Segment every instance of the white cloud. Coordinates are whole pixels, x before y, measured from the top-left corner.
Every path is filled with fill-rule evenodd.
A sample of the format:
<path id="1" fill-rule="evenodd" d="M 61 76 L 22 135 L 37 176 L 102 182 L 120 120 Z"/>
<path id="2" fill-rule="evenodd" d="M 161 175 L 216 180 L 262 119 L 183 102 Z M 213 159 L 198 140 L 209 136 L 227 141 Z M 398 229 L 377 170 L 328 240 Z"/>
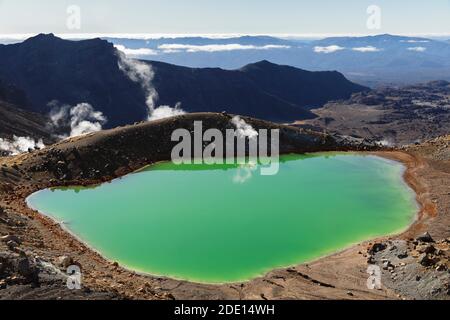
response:
<path id="1" fill-rule="evenodd" d="M 428 49 L 424 47 L 411 47 L 406 50 L 420 52 L 424 52 Z"/>
<path id="2" fill-rule="evenodd" d="M 364 53 L 369 52 L 378 52 L 382 50 L 372 46 L 367 46 L 365 47 L 356 47 L 351 49 L 354 51 L 356 51 Z"/>
<path id="3" fill-rule="evenodd" d="M 120 45 L 114 45 L 114 47 L 124 53 L 128 56 L 140 56 L 157 55 L 158 53 L 157 51 L 152 49 L 146 48 L 132 49 L 124 47 L 126 46 Z"/>
<path id="4" fill-rule="evenodd" d="M 337 45 L 332 45 L 330 46 L 324 47 L 318 46 L 314 47 L 314 52 L 319 53 L 326 53 L 326 54 L 335 52 L 346 49 L 343 47 L 341 47 Z"/>
<path id="5" fill-rule="evenodd" d="M 258 46 L 252 45 L 230 44 L 225 44 L 203 45 L 199 45 L 177 44 L 164 44 L 157 47 L 167 53 L 178 51 L 182 50 L 188 52 L 217 52 L 224 51 L 247 50 L 260 50 L 283 49 L 288 49 L 292 47 L 284 45 L 270 45 Z"/>
<path id="6" fill-rule="evenodd" d="M 427 40 L 402 40 L 399 42 L 408 43 L 427 43 L 431 41 Z"/>

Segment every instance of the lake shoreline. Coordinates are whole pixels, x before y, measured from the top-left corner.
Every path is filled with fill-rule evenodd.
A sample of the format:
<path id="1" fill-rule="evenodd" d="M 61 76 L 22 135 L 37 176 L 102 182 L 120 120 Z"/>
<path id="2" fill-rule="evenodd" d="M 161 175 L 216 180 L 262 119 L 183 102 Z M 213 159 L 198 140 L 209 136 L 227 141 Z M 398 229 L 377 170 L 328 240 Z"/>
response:
<path id="1" fill-rule="evenodd" d="M 127 266 L 119 260 L 114 260 L 106 257 L 102 252 L 79 237 L 75 232 L 71 231 L 66 223 L 47 213 L 40 210 L 33 206 L 29 199 L 33 196 L 46 190 L 39 190 L 26 198 L 25 202 L 30 209 L 37 212 L 42 216 L 53 221 L 54 223 L 59 224 L 62 229 L 72 237 L 97 254 L 110 263 L 119 263 L 122 269 L 144 276 L 151 277 L 160 277 L 202 285 L 234 285 L 242 283 L 248 283 L 257 278 L 263 278 L 272 271 L 286 269 L 300 265 L 304 265 L 331 256 L 338 254 L 362 243 L 369 242 L 375 238 L 367 237 L 367 240 L 355 242 L 336 250 L 331 250 L 327 253 L 305 261 L 301 263 L 290 264 L 272 268 L 263 274 L 247 279 L 225 282 L 210 282 L 179 278 L 175 276 L 159 274 L 150 272 L 142 271 L 137 268 Z M 408 175 L 408 170 L 412 168 L 405 163 L 404 159 L 399 160 L 400 155 L 391 154 L 387 155 L 383 152 L 379 153 L 347 152 L 319 152 L 306 155 L 317 156 L 344 155 L 374 156 L 391 161 L 402 164 L 404 169 L 401 178 L 406 187 L 413 193 L 416 201 L 417 209 L 411 222 L 405 227 L 397 231 L 374 239 L 386 238 L 400 235 L 410 228 L 417 221 L 421 209 L 421 205 L 418 201 L 418 196 L 410 183 L 407 179 L 410 175 Z M 156 165 L 163 162 L 159 162 L 152 165 L 148 165 L 126 175 L 133 174 Z M 114 180 L 120 180 L 126 176 L 115 178 Z M 288 154 L 284 156 L 294 156 L 297 154 Z M 87 188 L 98 185 L 84 186 Z M 72 185 L 75 188 L 80 186 Z"/>

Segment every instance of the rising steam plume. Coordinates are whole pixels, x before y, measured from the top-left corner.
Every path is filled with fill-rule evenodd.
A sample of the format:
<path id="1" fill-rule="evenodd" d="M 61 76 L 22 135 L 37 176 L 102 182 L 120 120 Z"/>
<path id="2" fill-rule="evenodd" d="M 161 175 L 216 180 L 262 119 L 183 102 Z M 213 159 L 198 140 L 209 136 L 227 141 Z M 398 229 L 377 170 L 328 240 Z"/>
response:
<path id="1" fill-rule="evenodd" d="M 152 82 L 154 78 L 154 72 L 150 65 L 140 61 L 128 58 L 126 56 L 123 52 L 117 51 L 117 54 L 119 58 L 119 68 L 133 81 L 140 84 L 140 85 L 144 91 L 146 98 L 146 103 L 148 110 L 148 121 L 160 119 L 178 115 L 185 114 L 185 111 L 181 110 L 179 102 L 174 108 L 166 105 L 157 107 L 156 103 L 158 99 L 158 94 L 153 85 Z"/>
<path id="2" fill-rule="evenodd" d="M 59 135 L 60 138 L 64 138 L 82 135 L 102 130 L 102 126 L 108 121 L 101 111 L 95 111 L 92 105 L 85 103 L 80 103 L 74 106 L 64 105 L 60 106 L 55 100 L 49 104 L 52 108 L 49 115 L 51 120 L 51 126 L 54 131 L 64 132 Z"/>

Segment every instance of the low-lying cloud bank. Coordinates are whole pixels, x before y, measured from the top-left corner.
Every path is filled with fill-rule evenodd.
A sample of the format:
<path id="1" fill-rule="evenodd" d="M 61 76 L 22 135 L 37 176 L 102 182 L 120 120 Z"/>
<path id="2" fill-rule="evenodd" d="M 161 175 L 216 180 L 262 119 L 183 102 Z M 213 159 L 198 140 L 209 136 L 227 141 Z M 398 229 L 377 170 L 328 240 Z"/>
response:
<path id="1" fill-rule="evenodd" d="M 94 107 L 87 103 L 80 103 L 74 106 L 66 105 L 59 105 L 58 101 L 54 101 L 49 104 L 52 108 L 49 115 L 51 121 L 50 128 L 57 132 L 65 132 L 58 135 L 60 138 L 64 138 L 82 135 L 102 130 L 103 125 L 108 121 L 101 111 L 95 111 Z"/>
<path id="2" fill-rule="evenodd" d="M 198 52 L 218 52 L 225 51 L 248 50 L 260 50 L 283 49 L 289 49 L 292 47 L 285 45 L 268 45 L 260 46 L 252 45 L 230 44 L 199 45 L 173 44 L 164 44 L 157 47 L 165 53 L 185 51 L 193 53 Z"/>
<path id="3" fill-rule="evenodd" d="M 356 47 L 351 49 L 354 51 L 356 51 L 364 53 L 367 52 L 378 52 L 382 50 L 373 46 L 366 46 L 364 47 Z"/>
<path id="4" fill-rule="evenodd" d="M 420 52 L 424 52 L 428 49 L 424 47 L 410 47 L 406 49 L 410 51 Z"/>
<path id="5" fill-rule="evenodd" d="M 142 48 L 134 49 L 128 48 L 122 45 L 114 45 L 115 48 L 124 53 L 128 56 L 146 56 L 157 55 L 158 53 L 158 51 L 148 48 Z"/>
<path id="6" fill-rule="evenodd" d="M 340 51 L 349 49 L 350 50 L 362 53 L 378 52 L 384 50 L 373 46 L 367 46 L 361 47 L 347 48 L 336 45 L 329 45 L 331 46 L 327 46 L 321 47 L 323 46 L 318 46 L 314 47 L 314 52 L 319 53 L 323 53 L 328 54 Z"/>
<path id="7" fill-rule="evenodd" d="M 190 53 L 205 52 L 224 52 L 229 51 L 252 50 L 263 50 L 286 49 L 290 49 L 292 46 L 284 45 L 276 45 L 272 44 L 260 46 L 254 45 L 228 44 L 197 45 L 181 44 L 174 43 L 172 44 L 167 44 L 159 45 L 157 50 L 152 49 L 148 48 L 142 48 L 134 49 L 128 48 L 122 45 L 115 45 L 116 49 L 122 52 L 126 55 L 131 57 L 148 56 L 152 56 L 157 55 L 161 53 L 167 54 L 168 53 L 173 53 L 186 52 Z"/>
<path id="8" fill-rule="evenodd" d="M 0 151 L 7 154 L 11 155 L 15 155 L 26 152 L 30 150 L 39 149 L 45 148 L 45 146 L 42 139 L 36 140 L 32 138 L 28 137 L 19 137 L 14 135 L 11 140 L 2 138 L 0 138 Z"/>
<path id="9" fill-rule="evenodd" d="M 323 46 L 318 46 L 314 47 L 314 52 L 319 53 L 326 53 L 324 54 L 332 53 L 346 49 L 343 47 L 341 47 L 337 45 L 330 45 L 332 46 L 321 47 Z"/>

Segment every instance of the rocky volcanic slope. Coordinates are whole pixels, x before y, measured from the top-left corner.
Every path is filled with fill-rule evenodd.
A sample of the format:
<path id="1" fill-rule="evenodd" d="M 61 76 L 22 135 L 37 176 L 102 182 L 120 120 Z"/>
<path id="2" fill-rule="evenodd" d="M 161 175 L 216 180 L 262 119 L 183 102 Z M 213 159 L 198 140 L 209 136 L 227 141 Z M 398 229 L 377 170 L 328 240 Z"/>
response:
<path id="1" fill-rule="evenodd" d="M 450 201 L 447 187 L 450 182 L 449 137 L 423 146 L 412 146 L 402 152 L 388 153 L 391 157 L 403 159 L 409 166 L 409 180 L 420 193 L 419 199 L 423 206 L 419 221 L 404 235 L 361 244 L 329 257 L 304 265 L 273 271 L 264 277 L 245 283 L 218 285 L 203 285 L 159 277 L 141 276 L 123 269 L 116 263 L 108 262 L 71 237 L 52 221 L 27 208 L 23 199 L 32 192 L 50 186 L 72 184 L 91 184 L 117 177 L 156 161 L 169 159 L 171 148 L 170 136 L 173 129 L 182 128 L 193 130 L 193 120 L 202 120 L 204 128 L 218 128 L 222 130 L 233 127 L 228 114 L 192 114 L 183 116 L 111 130 L 63 141 L 43 150 L 8 158 L 0 159 L 0 270 L 0 299 L 22 298 L 33 299 L 59 298 L 68 299 L 124 298 L 130 299 L 369 299 L 422 298 L 447 299 L 448 257 L 448 240 L 442 240 L 450 236 L 448 229 L 450 219 L 448 212 Z M 338 137 L 252 119 L 244 119 L 255 128 L 280 128 L 281 152 L 309 152 L 333 150 L 377 150 L 376 146 L 342 139 Z M 71 292 L 64 288 L 64 269 L 72 262 L 83 267 L 83 290 Z M 392 282 L 383 275 L 383 290 L 368 290 L 366 286 L 367 276 L 367 263 L 384 265 Z M 430 240 L 412 239 L 427 230 L 436 241 L 433 249 L 425 249 L 428 257 L 416 256 Z M 424 289 L 412 293 L 413 283 L 397 280 L 406 278 Z"/>
<path id="2" fill-rule="evenodd" d="M 309 121 L 301 122 L 301 126 L 312 128 L 316 130 L 323 129 L 337 134 L 370 139 L 396 145 L 408 144 L 423 141 L 445 135 L 450 134 L 450 83 L 446 81 L 435 81 L 429 83 L 401 88 L 387 88 L 354 94 L 349 100 L 328 104 L 322 108 L 313 111 L 320 117 Z"/>
<path id="3" fill-rule="evenodd" d="M 24 110 L 23 108 L 28 105 L 28 101 L 24 92 L 13 85 L 0 80 L 0 138 L 1 138 L 9 142 L 14 141 L 14 137 L 24 137 L 37 141 L 42 138 L 45 144 L 50 144 L 56 141 L 52 135 L 51 129 L 48 125 L 49 120 L 47 117 L 40 114 Z M 0 157 L 8 151 L 2 150 L 0 145 Z"/>
<path id="4" fill-rule="evenodd" d="M 416 236 L 414 232 L 414 227 L 400 239 L 390 239 L 374 243 L 368 250 L 367 263 L 379 265 L 382 271 L 383 284 L 394 289 L 402 296 L 418 299 L 450 299 L 450 135 L 429 140 L 419 145 L 411 145 L 402 147 L 402 151 L 412 155 L 419 160 L 420 164 L 417 169 L 420 174 L 427 177 L 424 181 L 422 186 L 417 188 L 429 194 L 429 201 L 424 206 L 431 214 L 429 218 L 422 219 L 414 226 L 426 233 Z"/>
<path id="5" fill-rule="evenodd" d="M 47 126 L 49 119 L 39 114 L 23 110 L 16 106 L 0 100 L 0 138 L 4 138 L 11 139 L 13 135 L 21 137 L 30 137 L 36 139 L 42 138 L 46 143 L 55 142 L 51 135 L 51 131 Z"/>

